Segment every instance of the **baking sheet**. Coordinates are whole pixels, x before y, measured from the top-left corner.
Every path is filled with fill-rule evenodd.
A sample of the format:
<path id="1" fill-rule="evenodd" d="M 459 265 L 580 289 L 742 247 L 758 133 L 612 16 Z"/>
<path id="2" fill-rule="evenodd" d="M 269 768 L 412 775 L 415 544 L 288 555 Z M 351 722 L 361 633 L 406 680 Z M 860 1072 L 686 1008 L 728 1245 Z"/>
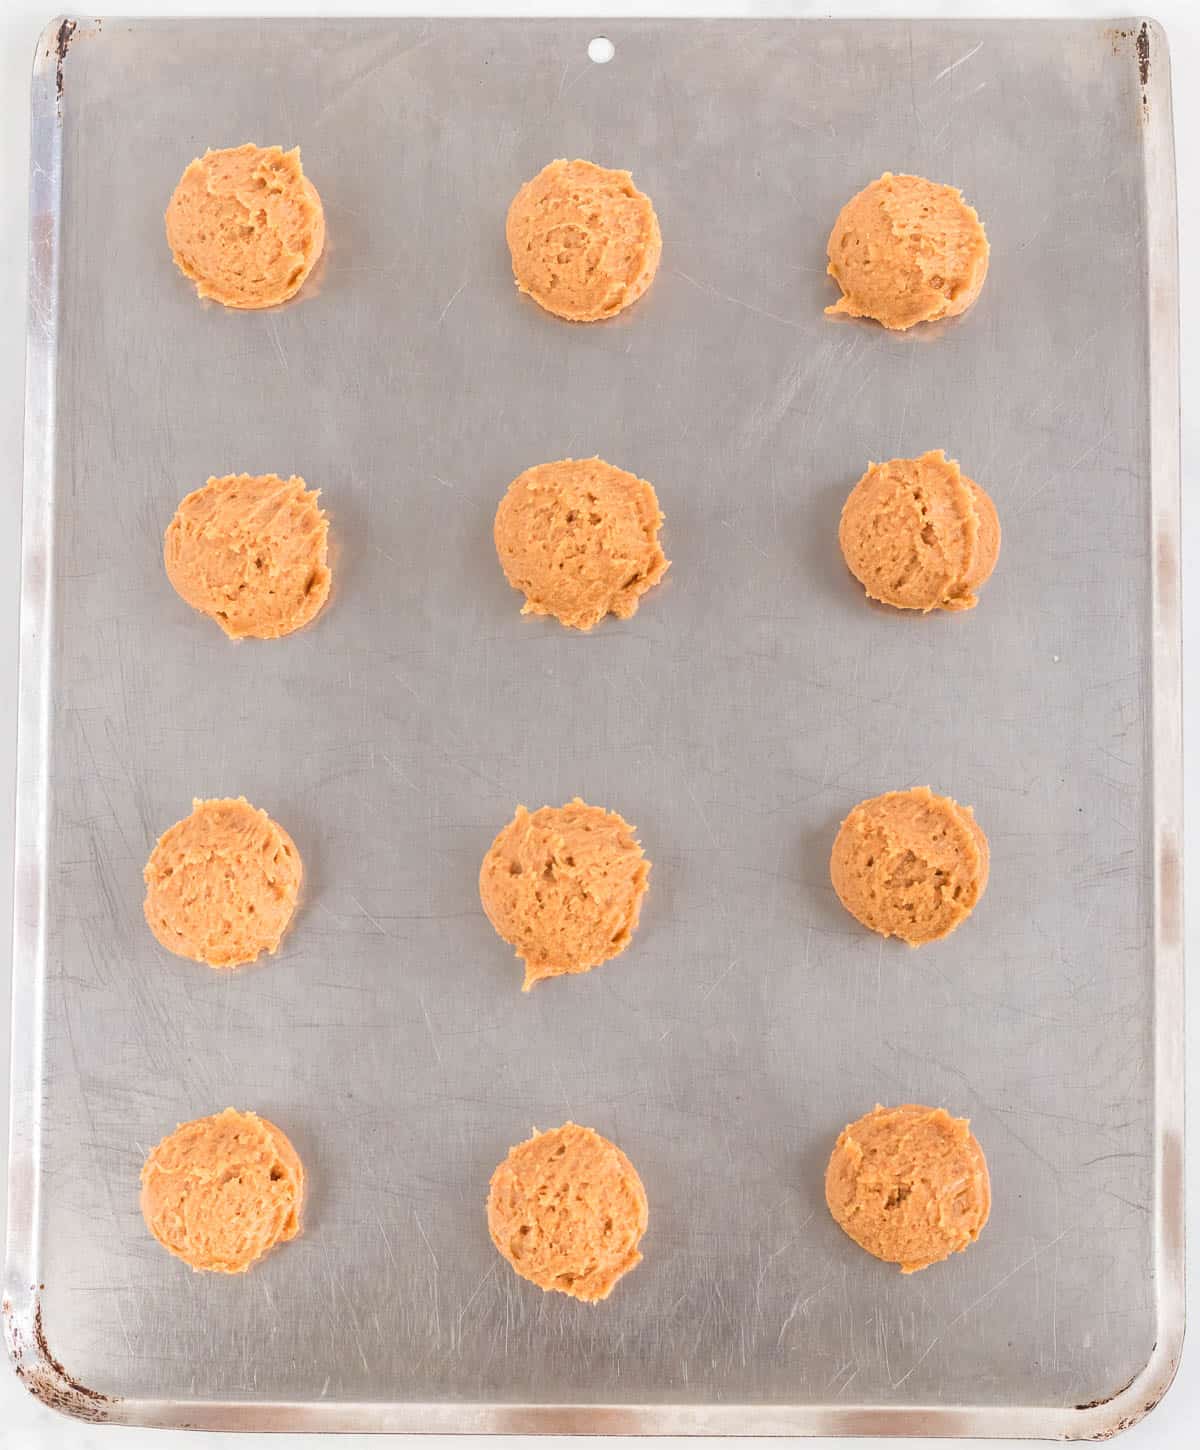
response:
<path id="1" fill-rule="evenodd" d="M 25 498 L 12 1176 L 5 1323 L 18 1371 L 47 1402 L 97 1420 L 223 1428 L 1098 1434 L 1138 1418 L 1168 1385 L 1182 1337 L 1176 287 L 1168 63 L 1164 37 L 1151 23 L 105 21 L 51 27 L 35 69 L 29 437 Z M 636 821 L 655 870 L 633 948 L 596 973 L 519 994 L 520 970 L 477 906 L 477 863 L 516 803 L 561 802 L 577 792 Z M 490 517 L 508 481 L 531 462 L 596 452 L 655 481 L 673 570 L 633 620 L 581 636 L 521 615 L 493 557 Z M 179 497 L 215 471 L 297 471 L 325 492 L 337 546 L 334 600 L 311 630 L 280 645 L 230 644 L 172 594 L 158 544 Z M 512 1141 L 571 1116 L 616 1139 L 639 1167 L 652 1205 L 645 1262 L 600 1310 L 539 1293 L 496 1259 L 481 1211 L 489 1173 Z M 861 1254 L 823 1209 L 822 1168 L 838 1129 L 878 1100 L 938 1102 L 971 1117 L 994 1174 L 994 1216 L 972 1251 L 911 1280 Z M 287 826 L 309 868 L 305 908 L 275 961 L 228 976 L 165 956 L 143 926 L 140 871 L 155 837 L 199 796 L 243 792 Z M 144 1233 L 135 1194 L 142 1155 L 173 1124 L 233 1102 L 282 1123 L 311 1175 L 306 1234 L 240 1280 L 188 1274 Z M 265 315 L 199 305 L 165 251 L 160 212 L 191 155 L 248 138 L 299 144 L 328 212 L 328 254 L 299 300 Z M 907 619 L 865 606 L 835 550 L 839 505 L 868 460 L 942 446 L 992 492 L 1005 529 L 1002 562 L 972 616 Z M 954 181 L 981 210 L 993 247 L 988 288 L 966 318 L 903 336 L 825 318 L 824 238 L 842 200 L 886 166 Z M 597 328 L 562 326 L 514 293 L 501 220 L 519 182 L 558 154 L 628 166 L 656 203 L 666 241 L 659 279 L 630 313 Z M 967 928 L 917 953 L 862 933 L 833 898 L 826 857 L 839 818 L 863 795 L 923 782 L 974 805 L 992 843 L 992 884 Z M 597 33 L 617 46 L 607 66 L 585 53 Z"/>

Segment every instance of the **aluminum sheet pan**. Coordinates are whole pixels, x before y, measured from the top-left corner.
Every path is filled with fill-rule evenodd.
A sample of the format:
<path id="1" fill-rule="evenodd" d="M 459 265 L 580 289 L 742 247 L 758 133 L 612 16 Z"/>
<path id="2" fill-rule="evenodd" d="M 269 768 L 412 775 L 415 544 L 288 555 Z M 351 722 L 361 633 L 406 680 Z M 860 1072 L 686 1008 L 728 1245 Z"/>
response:
<path id="1" fill-rule="evenodd" d="M 35 72 L 29 443 L 25 514 L 8 1339 L 30 1389 L 73 1413 L 128 1423 L 253 1428 L 1106 1434 L 1146 1412 L 1170 1381 L 1182 1333 L 1177 364 L 1174 193 L 1167 46 L 1152 23 L 104 22 L 52 28 Z M 560 802 L 578 792 L 635 820 L 655 868 L 634 948 L 592 975 L 519 992 L 519 968 L 478 909 L 477 864 L 516 803 Z M 633 620 L 582 636 L 521 615 L 492 553 L 491 515 L 509 479 L 532 462 L 596 452 L 655 481 L 674 569 Z M 338 549 L 335 598 L 312 630 L 281 644 L 233 646 L 173 596 L 161 570 L 160 535 L 184 491 L 229 470 L 299 472 L 324 490 Z M 484 1229 L 486 1180 L 512 1141 L 571 1116 L 616 1139 L 641 1170 L 652 1207 L 645 1262 L 602 1309 L 542 1295 L 500 1263 Z M 824 1211 L 822 1169 L 836 1132 L 877 1100 L 938 1102 L 971 1117 L 994 1172 L 995 1212 L 976 1248 L 911 1280 L 857 1251 Z M 245 792 L 293 833 L 309 869 L 306 905 L 277 960 L 221 974 L 164 955 L 142 923 L 140 871 L 155 837 L 199 796 Z M 233 1102 L 284 1124 L 311 1174 L 306 1234 L 243 1279 L 190 1275 L 144 1232 L 135 1192 L 142 1154 L 176 1123 Z M 160 215 L 189 157 L 245 138 L 299 144 L 328 211 L 328 257 L 297 302 L 265 315 L 201 305 L 169 261 Z M 921 619 L 868 608 L 835 548 L 839 505 L 868 460 L 942 446 L 992 492 L 1006 531 L 1001 564 L 974 614 Z M 903 336 L 825 318 L 824 239 L 841 202 L 886 167 L 954 181 L 981 210 L 992 240 L 991 279 L 961 320 Z M 659 279 L 631 312 L 602 327 L 560 325 L 514 292 L 501 223 L 515 187 L 552 157 L 577 155 L 629 167 L 657 204 L 666 242 Z M 992 842 L 992 885 L 968 927 L 919 953 L 861 932 L 831 894 L 826 859 L 837 821 L 863 795 L 925 781 L 975 806 Z M 597 33 L 617 46 L 606 66 L 585 53 Z"/>

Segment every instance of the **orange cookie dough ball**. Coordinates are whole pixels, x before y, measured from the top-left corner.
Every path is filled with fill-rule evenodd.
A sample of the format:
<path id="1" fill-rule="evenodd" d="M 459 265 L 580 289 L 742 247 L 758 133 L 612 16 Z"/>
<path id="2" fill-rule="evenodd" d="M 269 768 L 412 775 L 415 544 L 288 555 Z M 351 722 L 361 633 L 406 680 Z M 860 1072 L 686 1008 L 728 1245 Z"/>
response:
<path id="1" fill-rule="evenodd" d="M 302 861 L 290 836 L 264 812 L 241 798 L 195 800 L 192 813 L 165 832 L 156 845 L 143 872 L 146 889 L 144 916 L 157 940 L 172 953 L 223 969 L 254 962 L 263 951 L 274 954 L 294 914 L 302 877 Z"/>
<path id="2" fill-rule="evenodd" d="M 630 172 L 603 168 L 582 160 L 555 160 L 520 188 L 508 211 L 506 233 L 517 287 L 547 310 L 565 320 L 587 322 L 613 316 L 638 299 L 650 285 L 661 257 L 662 237 L 651 200 L 634 186 Z"/>
<path id="3" fill-rule="evenodd" d="M 965 1119 L 952 1118 L 945 1110 L 910 1104 L 892 1108 L 878 1107 L 841 1131 L 831 1157 L 825 1180 L 826 1201 L 833 1218 L 852 1239 L 876 1258 L 899 1265 L 903 1273 L 915 1272 L 965 1249 L 978 1238 L 990 1212 L 990 1187 L 986 1160 Z"/>
<path id="4" fill-rule="evenodd" d="M 587 631 L 608 614 L 627 619 L 637 611 L 641 595 L 660 581 L 670 565 L 657 539 L 663 519 L 653 485 L 600 459 L 566 459 L 529 468 L 513 481 L 497 509 L 493 539 L 509 585 L 527 595 L 522 612 L 553 616 L 565 625 Z"/>
<path id="5" fill-rule="evenodd" d="M 893 459 L 883 464 L 872 463 L 848 497 L 841 516 L 839 542 L 848 567 L 869 597 L 901 609 L 961 611 L 975 607 L 977 589 L 990 577 L 1000 552 L 1001 532 L 995 504 L 980 486 L 961 473 L 958 463 L 937 450 L 913 459 Z"/>
<path id="6" fill-rule="evenodd" d="M 332 583 L 328 561 L 328 519 L 318 505 L 319 490 L 308 491 L 303 478 L 240 474 L 213 478 L 183 499 L 164 536 L 164 564 L 171 583 L 184 602 L 213 619 L 229 637 L 269 639 L 285 636 L 309 623 L 326 603 Z"/>
<path id="7" fill-rule="evenodd" d="M 167 239 L 178 268 L 195 283 L 198 295 L 237 309 L 264 309 L 287 300 L 300 289 L 322 252 L 325 234 L 324 212 L 317 191 L 302 171 L 299 147 L 285 153 L 277 146 L 261 147 L 248 142 L 240 147 L 210 151 L 189 163 L 171 199 L 165 217 Z"/>
<path id="8" fill-rule="evenodd" d="M 828 272 L 839 284 L 844 296 L 826 312 L 874 319 L 890 330 L 904 330 L 916 324 L 962 313 L 976 300 L 986 278 L 990 246 L 975 209 L 966 203 L 958 189 L 914 176 L 886 172 L 846 203 L 833 226 L 828 245 Z"/>
<path id="9" fill-rule="evenodd" d="M 487 1207 L 489 1232 L 497 1249 L 519 1275 L 546 1290 L 555 1290 L 590 1304 L 605 1299 L 624 1274 L 641 1262 L 640 1243 L 648 1223 L 648 1203 L 638 1173 L 618 1147 L 590 1129 L 568 1122 L 558 1129 L 538 1134 L 511 1149 L 492 1177 Z"/>
<path id="10" fill-rule="evenodd" d="M 971 809 L 922 787 L 880 795 L 859 803 L 841 824 L 831 854 L 831 879 L 837 895 L 847 910 L 868 928 L 886 937 L 895 936 L 913 946 L 946 937 L 969 916 L 986 888 L 989 866 L 989 844 Z"/>
<path id="11" fill-rule="evenodd" d="M 257 1115 L 228 1108 L 222 1112 L 181 1125 L 150 1152 L 141 1171 L 141 1208 L 146 1224 L 159 1243 L 196 1270 L 242 1274 L 274 1246 L 299 1234 L 304 1181 L 303 1166 L 292 1144 L 278 1127 Z"/>
<path id="12" fill-rule="evenodd" d="M 494 928 L 525 963 L 524 991 L 546 977 L 585 972 L 624 952 L 636 930 L 651 868 L 631 826 L 619 815 L 588 805 L 578 798 L 560 808 L 544 807 L 531 814 L 520 805 L 513 820 L 498 834 L 483 861 L 479 881 L 481 904 Z"/>

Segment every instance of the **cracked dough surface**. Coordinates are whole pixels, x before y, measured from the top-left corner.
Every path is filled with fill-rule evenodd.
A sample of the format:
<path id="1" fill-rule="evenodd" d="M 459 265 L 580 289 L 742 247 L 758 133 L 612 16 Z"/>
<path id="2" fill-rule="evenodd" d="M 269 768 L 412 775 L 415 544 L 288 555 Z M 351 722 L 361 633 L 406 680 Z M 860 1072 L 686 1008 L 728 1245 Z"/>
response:
<path id="1" fill-rule="evenodd" d="M 588 631 L 609 613 L 623 619 L 635 615 L 642 595 L 661 580 L 670 565 L 657 539 L 663 519 L 652 484 L 599 458 L 583 460 L 565 459 L 532 467 L 514 479 L 497 509 L 493 530 L 496 549 L 508 583 L 527 596 L 522 612 L 553 616 L 567 626 Z"/>
<path id="2" fill-rule="evenodd" d="M 157 842 L 144 870 L 146 921 L 159 943 L 174 954 L 215 967 L 227 968 L 254 962 L 263 951 L 274 954 L 294 914 L 302 877 L 302 860 L 289 835 L 266 814 L 242 798 L 194 800 L 192 813 L 168 829 Z"/>
<path id="3" fill-rule="evenodd" d="M 979 485 L 961 473 L 958 463 L 937 450 L 912 458 L 871 464 L 848 497 L 840 518 L 839 541 L 847 566 L 871 598 L 901 609 L 962 611 L 973 608 L 978 601 L 976 592 L 990 576 L 998 559 L 1001 540 L 1000 522 L 993 501 Z"/>
<path id="4" fill-rule="evenodd" d="M 150 1152 L 142 1168 L 140 1205 L 146 1224 L 161 1245 L 195 1269 L 234 1274 L 244 1272 L 275 1245 L 299 1234 L 304 1182 L 303 1166 L 293 1146 L 280 1128 L 253 1113 L 231 1109 L 181 1125 Z"/>
<path id="5" fill-rule="evenodd" d="M 511 1149 L 491 1178 L 487 1208 L 488 1228 L 495 1247 L 519 1275 L 547 1291 L 555 1290 L 590 1304 L 605 1299 L 619 1279 L 642 1260 L 639 1245 L 648 1224 L 648 1206 L 644 1188 L 634 1167 L 618 1147 L 589 1128 L 569 1122 L 559 1128 L 535 1135 Z"/>
<path id="6" fill-rule="evenodd" d="M 166 235 L 177 267 L 196 284 L 197 295 L 236 309 L 261 309 L 279 304 L 298 292 L 321 254 L 325 236 L 324 212 L 316 189 L 303 173 L 299 147 L 285 153 L 279 146 L 261 147 L 250 142 L 234 148 L 210 150 L 187 165 L 165 213 Z"/>
<path id="7" fill-rule="evenodd" d="M 595 321 L 613 316 L 636 301 L 649 287 L 659 263 L 663 243 L 658 221 L 650 199 L 637 189 L 628 171 L 606 169 L 587 161 L 558 159 L 552 162 L 518 190 L 507 215 L 506 232 L 516 285 L 546 310 L 569 321 Z"/>
<path id="8" fill-rule="evenodd" d="M 843 295 L 826 312 L 874 319 L 890 330 L 904 330 L 916 324 L 961 314 L 977 299 L 986 278 L 990 248 L 979 217 L 957 188 L 910 175 L 886 172 L 846 202 L 828 239 L 828 273 L 837 281 Z"/>
<path id="9" fill-rule="evenodd" d="M 240 474 L 213 478 L 183 499 L 164 536 L 164 563 L 170 583 L 185 602 L 214 620 L 230 638 L 280 638 L 308 624 L 326 603 L 332 583 L 328 560 L 328 519 L 318 505 L 319 490 L 308 491 L 303 478 Z"/>
<path id="10" fill-rule="evenodd" d="M 546 977 L 585 972 L 624 952 L 636 930 L 651 868 L 632 828 L 620 815 L 589 805 L 578 798 L 561 807 L 543 807 L 532 813 L 519 805 L 513 820 L 497 835 L 482 864 L 479 882 L 481 903 L 494 928 L 525 963 L 524 992 Z"/>
<path id="11" fill-rule="evenodd" d="M 883 794 L 859 803 L 840 825 L 831 853 L 831 880 L 844 907 L 866 927 L 886 937 L 895 936 L 914 947 L 947 936 L 969 916 L 986 888 L 989 868 L 989 844 L 971 809 L 921 787 Z"/>
<path id="12" fill-rule="evenodd" d="M 825 1184 L 827 1205 L 835 1221 L 859 1245 L 878 1259 L 898 1264 L 904 1273 L 915 1272 L 965 1249 L 977 1239 L 990 1213 L 990 1183 L 985 1157 L 966 1120 L 953 1118 L 943 1109 L 910 1104 L 893 1108 L 877 1107 L 841 1131 L 829 1162 Z"/>

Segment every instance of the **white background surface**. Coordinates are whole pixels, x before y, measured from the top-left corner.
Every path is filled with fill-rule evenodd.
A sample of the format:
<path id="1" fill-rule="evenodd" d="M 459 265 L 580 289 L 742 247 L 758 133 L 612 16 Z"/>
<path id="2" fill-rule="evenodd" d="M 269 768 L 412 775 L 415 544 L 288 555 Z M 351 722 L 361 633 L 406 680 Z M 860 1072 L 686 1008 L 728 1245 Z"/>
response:
<path id="1" fill-rule="evenodd" d="M 29 78 L 35 43 L 49 14 L 26 0 L 0 0 L 0 944 L 0 1124 L 8 1123 L 8 1000 L 16 675 L 17 590 L 24 369 Z M 1190 487 L 1200 467 L 1200 210 L 1200 4 L 1195 0 L 1159 0 L 1151 13 L 1166 26 L 1172 54 L 1178 167 L 1183 343 L 1183 544 L 1185 621 L 1185 739 L 1194 740 L 1200 653 L 1200 509 Z M 0 1365 L 0 1450 L 199 1450 L 226 1450 L 251 1444 L 254 1437 L 94 1427 L 68 1422 L 42 1406 Z M 1065 0 L 975 0 L 974 4 L 873 3 L 808 5 L 801 3 L 683 3 L 644 3 L 608 6 L 607 14 L 823 16 L 943 15 L 1126 16 L 1133 11 Z M 179 6 L 120 4 L 119 14 L 483 14 L 596 14 L 603 4 L 434 3 L 399 8 L 357 0 L 315 6 L 266 0 L 192 0 Z M 1175 1387 L 1155 1413 L 1121 1438 L 1129 1450 L 1190 1450 L 1200 1443 L 1200 1349 L 1194 1341 L 1185 1352 Z M 1197 751 L 1186 779 L 1186 860 L 1191 863 L 1189 884 L 1200 879 L 1200 757 Z M 1200 1242 L 1200 1152 L 1193 1147 L 1188 1166 L 1190 1239 Z M 1200 963 L 1200 912 L 1192 889 L 1187 920 L 1188 959 Z M 1200 1039 L 1200 993 L 1190 993 L 1187 1034 L 1194 1054 Z M 422 1450 L 467 1450 L 472 1438 L 435 1437 L 418 1441 Z M 272 1450 L 312 1445 L 317 1436 L 260 1436 Z M 1191 1123 L 1200 1123 L 1200 1072 L 1191 1071 L 1189 1096 Z M 339 1450 L 376 1445 L 388 1437 L 347 1436 L 336 1439 Z M 1188 1298 L 1194 1316 L 1200 1304 L 1200 1291 L 1193 1273 Z M 944 1447 L 974 1442 L 906 1441 L 906 1446 Z M 853 1441 L 804 1443 L 861 1447 L 885 1442 Z M 536 1441 L 539 1450 L 559 1440 Z"/>

